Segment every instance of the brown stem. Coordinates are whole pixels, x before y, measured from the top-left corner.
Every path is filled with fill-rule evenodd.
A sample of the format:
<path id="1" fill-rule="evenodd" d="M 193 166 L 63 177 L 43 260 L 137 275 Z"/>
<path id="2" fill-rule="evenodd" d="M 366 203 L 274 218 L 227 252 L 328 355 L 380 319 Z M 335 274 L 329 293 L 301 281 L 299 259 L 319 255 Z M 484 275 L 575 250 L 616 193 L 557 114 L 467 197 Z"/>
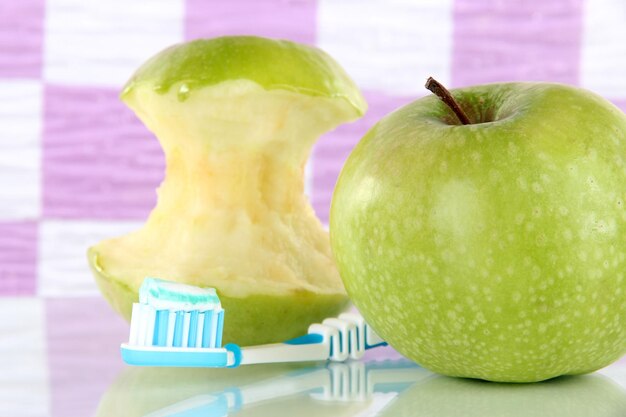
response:
<path id="1" fill-rule="evenodd" d="M 458 118 L 464 125 L 471 124 L 470 120 L 466 114 L 452 95 L 444 86 L 433 78 L 429 77 L 426 82 L 425 87 L 438 97 L 455 113 Z"/>

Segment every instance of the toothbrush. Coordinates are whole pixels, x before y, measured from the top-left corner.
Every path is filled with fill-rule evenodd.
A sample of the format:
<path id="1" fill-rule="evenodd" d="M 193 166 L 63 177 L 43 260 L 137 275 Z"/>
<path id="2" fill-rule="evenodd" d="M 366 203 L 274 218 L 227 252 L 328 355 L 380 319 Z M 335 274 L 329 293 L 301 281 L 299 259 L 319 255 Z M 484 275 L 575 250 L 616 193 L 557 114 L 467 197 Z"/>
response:
<path id="1" fill-rule="evenodd" d="M 146 278 L 140 289 L 139 303 L 133 303 L 129 342 L 120 346 L 123 360 L 130 365 L 186 367 L 235 367 L 248 364 L 329 360 L 338 362 L 362 357 L 365 350 L 386 344 L 358 314 L 345 313 L 336 318 L 330 318 L 310 326 L 307 334 L 281 343 L 244 347 L 232 343 L 221 347 L 224 322 L 224 311 L 214 288 L 201 288 L 154 278 Z"/>

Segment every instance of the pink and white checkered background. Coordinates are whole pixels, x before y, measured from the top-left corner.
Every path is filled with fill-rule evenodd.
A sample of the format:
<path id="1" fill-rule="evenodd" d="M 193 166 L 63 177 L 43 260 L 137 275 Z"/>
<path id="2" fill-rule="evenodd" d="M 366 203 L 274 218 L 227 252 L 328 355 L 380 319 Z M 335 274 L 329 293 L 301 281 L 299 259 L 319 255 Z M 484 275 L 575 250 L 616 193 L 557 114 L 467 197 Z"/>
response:
<path id="1" fill-rule="evenodd" d="M 453 87 L 504 80 L 540 80 L 564 82 L 594 90 L 626 109 L 626 1 L 620 0 L 236 0 L 0 0 L 0 297 L 0 317 L 20 317 L 19 324 L 0 320 L 0 338 L 19 333 L 28 342 L 25 355 L 40 359 L 41 367 L 32 366 L 28 389 L 49 399 L 37 407 L 53 415 L 67 415 L 68 393 L 56 388 L 71 369 L 83 365 L 63 353 L 77 338 L 94 337 L 91 347 L 97 355 L 117 348 L 98 346 L 97 336 L 107 332 L 115 337 L 126 333 L 125 324 L 114 316 L 100 298 L 85 261 L 85 248 L 104 238 L 124 233 L 140 225 L 155 202 L 155 189 L 162 177 L 164 161 L 157 141 L 117 98 L 120 88 L 136 67 L 153 54 L 171 44 L 195 38 L 234 34 L 256 34 L 318 45 L 335 57 L 363 90 L 371 108 L 363 119 L 324 136 L 314 149 L 308 172 L 308 192 L 317 214 L 327 222 L 331 192 L 340 169 L 351 148 L 379 117 L 425 93 L 423 83 L 428 74 Z M 0 361 L 0 386 L 19 373 L 15 364 Z M 112 323 L 102 327 L 79 326 L 91 317 Z M 0 400 L 20 398 L 20 389 L 0 392 Z M 105 376 L 119 368 L 103 363 L 101 370 Z M 72 313 L 82 307 L 80 318 Z M 93 395 L 103 390 L 96 385 Z"/>

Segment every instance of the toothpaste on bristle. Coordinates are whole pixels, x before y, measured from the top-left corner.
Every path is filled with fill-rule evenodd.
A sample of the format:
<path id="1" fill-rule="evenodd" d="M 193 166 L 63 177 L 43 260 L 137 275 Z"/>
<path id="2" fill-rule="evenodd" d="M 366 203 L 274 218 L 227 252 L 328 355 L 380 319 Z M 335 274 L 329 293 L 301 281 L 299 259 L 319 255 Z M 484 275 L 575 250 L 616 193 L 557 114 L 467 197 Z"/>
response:
<path id="1" fill-rule="evenodd" d="M 197 310 L 201 312 L 212 310 L 221 310 L 221 304 L 218 296 L 214 288 L 201 288 L 189 285 L 168 281 L 162 279 L 146 277 L 140 287 L 139 298 L 140 303 L 152 306 L 158 310 L 190 311 Z"/>

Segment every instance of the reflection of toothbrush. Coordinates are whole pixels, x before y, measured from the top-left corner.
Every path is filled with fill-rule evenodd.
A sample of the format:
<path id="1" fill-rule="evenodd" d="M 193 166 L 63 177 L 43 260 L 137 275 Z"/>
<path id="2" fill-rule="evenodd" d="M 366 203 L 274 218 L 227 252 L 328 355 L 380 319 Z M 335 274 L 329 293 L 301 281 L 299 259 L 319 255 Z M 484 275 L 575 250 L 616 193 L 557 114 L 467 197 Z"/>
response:
<path id="1" fill-rule="evenodd" d="M 281 343 L 247 347 L 231 344 L 221 347 L 224 312 L 214 289 L 205 289 L 147 277 L 141 286 L 139 303 L 133 305 L 129 343 L 121 346 L 123 360 L 132 365 L 198 367 L 234 367 L 245 364 L 324 360 L 343 361 L 349 358 L 357 359 L 363 356 L 365 350 L 387 344 L 356 314 L 343 314 L 338 317 L 324 320 L 322 324 L 312 324 L 306 335 Z"/>
<path id="2" fill-rule="evenodd" d="M 420 381 L 432 375 L 415 364 L 405 360 L 391 362 L 387 361 L 380 363 L 374 362 L 366 363 L 360 362 L 344 363 L 330 363 L 324 367 L 316 367 L 299 370 L 283 376 L 239 387 L 233 387 L 220 392 L 199 395 L 171 405 L 151 413 L 143 417 L 177 417 L 226 416 L 253 405 L 299 394 L 308 393 L 312 398 L 326 402 L 363 402 L 369 400 L 376 394 L 393 394 L 387 398 L 387 402 L 416 382 Z"/>
<path id="3" fill-rule="evenodd" d="M 415 383 L 433 375 L 409 360 L 402 359 L 394 361 L 370 362 L 330 363 L 326 365 L 329 373 L 329 382 L 320 387 L 320 389 L 312 392 L 311 396 L 317 400 L 346 402 L 355 401 L 365 401 L 369 399 L 376 393 L 400 393 Z"/>

